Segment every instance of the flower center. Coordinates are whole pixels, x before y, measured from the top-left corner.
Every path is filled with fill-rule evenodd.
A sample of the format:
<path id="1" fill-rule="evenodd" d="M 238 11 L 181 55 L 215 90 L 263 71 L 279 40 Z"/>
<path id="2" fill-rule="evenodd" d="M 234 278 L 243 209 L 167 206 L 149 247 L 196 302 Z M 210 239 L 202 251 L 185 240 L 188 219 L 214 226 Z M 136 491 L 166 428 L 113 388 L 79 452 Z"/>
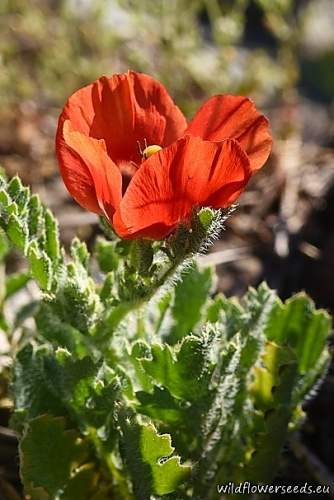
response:
<path id="1" fill-rule="evenodd" d="M 117 163 L 122 176 L 122 194 L 124 194 L 132 178 L 140 166 L 140 164 L 133 161 L 121 161 Z M 137 143 L 138 151 L 141 157 L 141 163 L 148 158 L 162 149 L 159 145 L 147 145 L 146 139 L 144 139 L 144 148 L 143 150 L 139 141 Z"/>
<path id="2" fill-rule="evenodd" d="M 138 168 L 138 165 L 134 162 L 130 161 L 130 162 L 123 161 L 118 164 L 122 177 L 122 194 L 124 195 L 125 192 L 132 178 L 136 172 Z"/>

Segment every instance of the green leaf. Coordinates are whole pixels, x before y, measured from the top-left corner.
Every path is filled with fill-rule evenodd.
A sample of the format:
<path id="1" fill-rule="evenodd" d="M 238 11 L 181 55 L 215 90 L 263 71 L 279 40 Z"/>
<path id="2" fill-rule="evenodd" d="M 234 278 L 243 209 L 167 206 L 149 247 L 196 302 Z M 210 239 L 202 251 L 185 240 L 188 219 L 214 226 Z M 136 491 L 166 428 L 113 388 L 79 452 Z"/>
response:
<path id="1" fill-rule="evenodd" d="M 52 278 L 52 266 L 51 261 L 47 254 L 43 251 L 39 250 L 36 240 L 33 240 L 30 245 L 27 252 L 31 268 L 31 273 L 33 277 L 37 282 L 42 289 L 47 290 L 51 290 Z"/>
<path id="2" fill-rule="evenodd" d="M 16 199 L 19 195 L 23 187 L 20 179 L 18 176 L 14 176 L 8 183 L 7 189 L 8 193 L 13 200 L 16 201 Z"/>
<path id="3" fill-rule="evenodd" d="M 6 278 L 6 298 L 7 298 L 14 294 L 25 286 L 30 279 L 30 275 L 28 273 L 24 272 L 19 272 L 21 273 L 14 273 L 10 275 Z"/>
<path id="4" fill-rule="evenodd" d="M 152 424 L 139 423 L 123 416 L 121 419 L 121 426 L 123 434 L 123 438 L 121 442 L 121 451 L 130 473 L 136 500 L 146 500 L 151 498 L 152 493 L 159 495 L 164 495 L 174 492 L 189 477 L 191 470 L 191 465 L 182 465 L 178 456 L 172 456 L 174 449 L 171 445 L 171 437 L 167 434 L 160 435 L 156 429 Z"/>
<path id="5" fill-rule="evenodd" d="M 0 262 L 3 261 L 9 252 L 9 243 L 7 238 L 4 232 L 0 229 Z"/>
<path id="6" fill-rule="evenodd" d="M 164 321 L 168 316 L 168 311 L 169 311 L 172 299 L 172 295 L 171 291 L 166 292 L 158 301 L 155 308 L 154 312 L 156 317 L 154 319 L 154 329 L 156 334 L 163 336 L 163 329 Z"/>
<path id="7" fill-rule="evenodd" d="M 214 332 L 204 332 L 199 336 L 186 336 L 179 345 L 172 347 L 167 344 L 153 344 L 151 347 L 151 359 L 142 359 L 141 362 L 144 369 L 152 378 L 156 383 L 167 388 L 173 396 L 190 401 L 194 401 L 206 396 L 209 391 L 209 384 L 213 370 L 213 359 L 217 339 Z"/>
<path id="8" fill-rule="evenodd" d="M 281 344 L 287 344 L 293 348 L 297 355 L 299 369 L 301 373 L 305 373 L 312 368 L 321 354 L 326 344 L 326 340 L 331 326 L 331 321 L 330 316 L 323 310 L 316 311 L 313 302 L 306 295 L 301 293 L 295 296 L 283 304 L 278 301 L 272 313 L 270 320 L 266 329 L 266 334 L 268 338 Z"/>
<path id="9" fill-rule="evenodd" d="M 49 291 L 58 284 L 54 281 L 55 275 L 60 271 L 61 255 L 58 237 L 58 232 L 57 223 L 50 211 L 42 206 L 37 195 L 31 195 L 29 188 L 23 187 L 20 180 L 15 176 L 10 182 L 6 182 L 1 176 L 2 182 L 0 193 L 0 225 L 5 231 L 8 237 L 15 246 L 28 258 L 31 268 L 32 275 L 39 285 L 44 290 Z"/>
<path id="10" fill-rule="evenodd" d="M 109 272 L 114 271 L 118 268 L 119 260 L 119 256 L 116 251 L 115 246 L 115 242 L 107 241 L 101 237 L 97 239 L 95 246 L 96 254 L 99 266 L 101 270 L 105 273 Z"/>
<path id="11" fill-rule="evenodd" d="M 233 298 L 228 299 L 220 293 L 213 300 L 208 302 L 205 313 L 207 321 L 211 323 L 217 323 L 220 329 L 224 330 L 224 334 L 228 339 L 233 337 L 240 330 L 245 327 L 245 321 L 250 318 L 245 316 L 245 312 L 239 302 Z"/>
<path id="12" fill-rule="evenodd" d="M 66 401 L 75 411 L 79 411 L 83 410 L 88 399 L 89 399 L 97 371 L 96 367 L 92 360 L 88 357 L 78 360 L 73 359 L 71 354 L 62 350 L 55 352 L 55 356 L 49 356 L 45 358 L 44 367 L 47 379 L 50 381 L 50 385 L 56 394 L 57 392 L 62 401 Z"/>
<path id="13" fill-rule="evenodd" d="M 150 376 L 146 372 L 143 367 L 141 361 L 145 358 L 150 358 L 151 354 L 151 350 L 149 344 L 142 340 L 138 340 L 133 342 L 129 355 L 131 373 L 129 368 L 128 370 L 135 390 L 142 389 L 145 391 L 150 391 L 153 386 Z"/>
<path id="14" fill-rule="evenodd" d="M 279 346 L 275 343 L 271 342 L 267 342 L 261 357 L 261 363 L 253 368 L 252 375 L 252 382 L 250 388 L 251 393 L 255 401 L 256 407 L 266 411 L 274 405 L 277 400 L 277 385 L 281 382 L 280 378 L 282 369 L 285 365 L 296 365 L 296 358 L 293 353 L 289 348 Z"/>
<path id="15" fill-rule="evenodd" d="M 329 332 L 330 323 L 327 315 L 322 311 L 315 311 L 313 303 L 304 296 L 296 296 L 282 305 L 275 293 L 264 284 L 256 290 L 250 289 L 240 304 L 234 299 L 227 299 L 220 296 L 207 309 L 209 318 L 221 333 L 222 343 L 222 358 L 219 378 L 216 371 L 214 377 L 218 385 L 213 387 L 214 400 L 203 421 L 201 434 L 204 438 L 202 456 L 200 460 L 196 482 L 196 491 L 203 495 L 207 490 L 210 498 L 210 475 L 215 471 L 217 482 L 240 481 L 252 478 L 254 482 L 271 480 L 279 460 L 279 454 L 287 434 L 289 426 L 296 423 L 296 415 L 300 415 L 300 404 L 316 380 L 323 374 L 328 358 L 325 346 L 325 340 Z M 315 358 L 311 357 L 310 342 L 315 346 Z M 243 464 L 239 470 L 237 463 Z"/>
<path id="16" fill-rule="evenodd" d="M 16 356 L 13 370 L 12 391 L 14 396 L 15 406 L 15 410 L 13 420 L 13 424 L 20 429 L 24 423 L 44 413 L 51 413 L 56 416 L 66 414 L 66 410 L 63 403 L 58 396 L 52 392 L 49 382 L 45 374 L 44 362 L 47 357 L 54 355 L 50 349 L 45 346 L 39 347 L 27 345 Z"/>
<path id="17" fill-rule="evenodd" d="M 65 419 L 60 417 L 56 418 L 49 415 L 43 415 L 36 418 L 30 422 L 26 429 L 20 444 L 21 474 L 26 493 L 33 493 L 35 488 L 41 488 L 48 493 L 50 500 L 58 497 L 65 498 L 62 495 L 64 488 L 69 488 L 69 483 L 80 471 L 79 467 L 88 459 L 88 446 L 75 430 L 67 430 Z"/>
<path id="18" fill-rule="evenodd" d="M 139 411 L 158 421 L 162 422 L 166 424 L 175 426 L 176 425 L 184 426 L 184 422 L 189 416 L 189 408 L 183 404 L 180 400 L 173 398 L 167 389 L 154 386 L 153 393 L 141 391 L 136 392 L 136 396 L 140 403 Z"/>
<path id="19" fill-rule="evenodd" d="M 99 429 L 104 441 L 108 443 L 108 448 L 112 448 L 115 442 L 115 434 L 113 424 L 113 415 L 115 402 L 119 395 L 122 383 L 121 377 L 105 365 L 93 362 L 91 358 L 76 359 L 66 350 L 62 348 L 55 349 L 45 346 L 37 348 L 31 346 L 27 346 L 18 353 L 14 366 L 14 374 L 12 387 L 15 398 L 15 412 L 13 422 L 16 427 L 20 429 L 24 423 L 42 414 L 47 413 L 56 416 L 71 415 L 71 420 L 76 422 L 79 428 L 86 433 L 90 429 Z"/>
<path id="20" fill-rule="evenodd" d="M 85 243 L 80 241 L 78 238 L 74 238 L 71 244 L 71 254 L 74 260 L 81 264 L 82 266 L 86 268 L 88 267 L 89 259 L 89 253 L 87 247 Z"/>
<path id="21" fill-rule="evenodd" d="M 185 335 L 189 334 L 201 319 L 202 308 L 207 300 L 209 292 L 212 286 L 212 270 L 209 268 L 200 271 L 195 265 L 182 276 L 182 281 L 178 282 L 175 289 L 175 298 L 171 312 L 174 319 L 174 324 L 166 340 L 170 343 L 173 344 L 182 339 Z"/>
<path id="22" fill-rule="evenodd" d="M 6 230 L 7 235 L 14 245 L 16 245 L 20 250 L 24 251 L 25 249 L 28 238 L 28 227 L 25 221 L 20 220 L 17 215 L 10 215 Z"/>
<path id="23" fill-rule="evenodd" d="M 106 276 L 100 291 L 100 295 L 101 301 L 105 303 L 113 299 L 113 295 L 112 293 L 115 280 L 115 274 L 111 272 L 106 275 Z"/>
<path id="24" fill-rule="evenodd" d="M 242 323 L 241 328 L 247 332 L 248 331 L 256 338 L 262 339 L 265 334 L 265 329 L 269 320 L 271 313 L 277 302 L 277 294 L 267 286 L 266 283 L 262 283 L 257 290 L 251 287 L 243 298 L 241 302 L 243 309 L 240 319 Z M 236 309 L 235 305 L 230 313 L 231 315 Z"/>
<path id="25" fill-rule="evenodd" d="M 150 268 L 152 264 L 154 255 L 151 241 L 142 239 L 134 240 L 133 245 L 131 249 L 130 261 L 133 268 L 138 271 L 141 276 L 147 276 Z"/>
<path id="26" fill-rule="evenodd" d="M 260 418 L 260 427 L 253 429 L 253 449 L 242 473 L 244 479 L 253 482 L 270 482 L 274 476 L 278 466 L 280 453 L 288 431 L 288 425 L 294 409 L 293 389 L 297 379 L 298 369 L 297 359 L 294 352 L 269 341 L 262 356 L 262 365 L 255 368 L 253 375 L 254 379 L 251 389 L 255 402 L 255 409 L 264 411 Z"/>
<path id="27" fill-rule="evenodd" d="M 60 399 L 66 406 L 71 415 L 74 416 L 80 428 L 85 432 L 89 428 L 99 429 L 104 441 L 108 441 L 111 448 L 114 442 L 113 421 L 113 414 L 116 400 L 119 396 L 120 390 L 122 386 L 121 377 L 101 362 L 95 362 L 89 357 L 77 359 L 64 349 L 57 349 L 55 354 L 44 357 L 44 372 L 50 388 L 54 395 Z"/>
<path id="28" fill-rule="evenodd" d="M 45 209 L 44 214 L 45 227 L 46 247 L 45 249 L 48 256 L 51 260 L 58 260 L 60 257 L 60 251 L 59 236 L 58 223 L 49 209 Z"/>
<path id="29" fill-rule="evenodd" d="M 243 451 L 244 441 L 247 437 L 244 432 L 243 423 L 244 414 L 247 407 L 246 402 L 247 392 L 244 387 L 248 373 L 245 354 L 248 350 L 248 339 L 241 337 L 239 332 L 234 338 L 223 344 L 220 363 L 215 375 L 215 382 L 212 392 L 212 397 L 202 409 L 202 419 L 200 427 L 199 439 L 200 447 L 197 471 L 194 483 L 194 492 L 201 498 L 212 489 L 212 475 L 218 476 L 221 467 L 219 482 L 227 482 L 233 479 L 234 467 L 243 459 Z M 191 418 L 192 412 L 189 412 Z"/>
<path id="30" fill-rule="evenodd" d="M 30 199 L 28 203 L 28 224 L 30 236 L 34 236 L 38 238 L 44 229 L 44 221 L 42 216 L 43 212 L 41 203 L 37 194 L 33 194 Z"/>
<path id="31" fill-rule="evenodd" d="M 10 197 L 6 191 L 2 189 L 0 192 L 0 206 L 1 224 L 3 228 L 5 228 L 8 221 L 9 216 L 12 214 L 17 215 L 18 211 L 18 208 L 16 204 L 12 202 Z"/>
<path id="32" fill-rule="evenodd" d="M 84 335 L 77 329 L 63 321 L 61 317 L 57 313 L 57 309 L 53 303 L 42 302 L 35 318 L 38 330 L 45 339 L 61 347 L 68 349 L 73 354 L 80 358 L 84 357 L 90 352 Z"/>
<path id="33" fill-rule="evenodd" d="M 179 484 L 183 482 L 191 472 L 191 467 L 186 465 L 181 465 L 179 456 L 171 456 L 175 450 L 171 445 L 171 438 L 169 434 L 159 435 L 156 429 L 151 423 L 147 425 L 142 426 L 140 436 L 140 448 L 142 455 L 142 460 L 151 466 L 152 477 L 153 481 L 153 491 L 159 495 L 164 495 L 175 491 Z"/>
<path id="34" fill-rule="evenodd" d="M 102 307 L 100 298 L 96 291 L 96 286 L 93 280 L 89 277 L 86 269 L 82 266 L 72 262 L 67 265 L 67 276 L 59 290 L 56 297 L 56 302 L 55 306 L 58 314 L 63 321 L 72 326 L 83 333 L 88 333 L 90 329 L 101 317 Z"/>

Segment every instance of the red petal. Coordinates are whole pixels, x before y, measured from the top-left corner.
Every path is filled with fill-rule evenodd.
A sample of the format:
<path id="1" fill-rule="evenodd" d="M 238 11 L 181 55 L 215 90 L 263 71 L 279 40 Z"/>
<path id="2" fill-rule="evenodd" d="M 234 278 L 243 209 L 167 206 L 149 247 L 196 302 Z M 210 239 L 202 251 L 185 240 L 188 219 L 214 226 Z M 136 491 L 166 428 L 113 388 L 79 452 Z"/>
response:
<path id="1" fill-rule="evenodd" d="M 71 123 L 68 120 L 64 122 L 63 131 L 63 135 L 66 146 L 65 158 L 68 153 L 76 157 L 76 163 L 68 163 L 66 168 L 62 167 L 62 173 L 65 183 L 73 197 L 85 208 L 91 209 L 85 203 L 85 190 L 79 189 L 77 184 L 80 180 L 78 173 L 84 173 L 87 178 L 89 177 L 91 182 L 90 189 L 94 191 L 97 208 L 96 212 L 103 214 L 110 219 L 121 200 L 122 178 L 119 169 L 108 156 L 104 141 L 91 138 L 77 131 L 73 131 Z M 77 165 L 80 165 L 80 170 L 77 169 Z"/>
<path id="2" fill-rule="evenodd" d="M 103 77 L 91 84 L 79 90 L 72 95 L 65 106 L 59 122 L 69 119 L 72 123 L 73 129 L 93 138 L 105 140 L 109 156 L 117 163 L 121 161 L 133 161 L 137 163 L 141 160 L 138 150 L 137 143 L 138 140 L 143 148 L 145 139 L 148 145 L 155 144 L 162 146 L 167 146 L 183 135 L 187 125 L 186 121 L 182 113 L 174 103 L 162 84 L 147 75 L 134 72 L 123 74 L 115 75 L 110 78 Z"/>
<path id="3" fill-rule="evenodd" d="M 189 125 L 186 133 L 200 137 L 206 140 L 217 141 L 221 141 L 227 138 L 236 139 L 247 154 L 249 158 L 252 171 L 260 169 L 267 159 L 271 151 L 272 141 L 268 120 L 261 114 L 257 111 L 255 106 L 251 100 L 245 97 L 229 95 L 219 95 L 211 98 L 203 104 Z"/>
<path id="4" fill-rule="evenodd" d="M 129 238 L 146 237 L 156 239 L 162 238 L 169 234 L 180 221 L 189 219 L 193 207 L 198 206 L 226 207 L 235 201 L 245 186 L 250 176 L 249 160 L 235 140 L 228 140 L 218 143 L 206 141 L 190 136 L 186 136 L 155 154 L 145 161 L 132 179 L 126 192 L 114 217 L 113 222 L 116 231 L 121 237 Z"/>
<path id="5" fill-rule="evenodd" d="M 146 227 L 135 232 L 131 233 L 125 225 L 122 219 L 120 210 L 116 210 L 113 220 L 113 227 L 119 236 L 126 239 L 130 239 L 149 238 L 154 240 L 158 240 L 162 239 L 166 236 L 171 232 L 171 228 L 163 223 L 155 223 L 150 226 Z"/>
<path id="6" fill-rule="evenodd" d="M 56 139 L 56 151 L 60 167 L 61 174 L 67 189 L 73 198 L 84 208 L 92 212 L 101 213 L 101 210 L 98 204 L 93 180 L 89 169 L 80 156 L 67 146 L 63 136 L 63 129 L 64 119 L 59 124 Z"/>

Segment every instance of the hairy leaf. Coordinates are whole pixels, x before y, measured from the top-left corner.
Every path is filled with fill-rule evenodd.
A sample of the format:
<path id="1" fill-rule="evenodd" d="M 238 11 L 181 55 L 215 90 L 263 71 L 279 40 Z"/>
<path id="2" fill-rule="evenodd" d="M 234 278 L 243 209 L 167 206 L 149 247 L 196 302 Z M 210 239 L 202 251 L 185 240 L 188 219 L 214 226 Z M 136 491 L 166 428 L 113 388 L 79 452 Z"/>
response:
<path id="1" fill-rule="evenodd" d="M 52 391 L 45 375 L 44 364 L 45 357 L 50 355 L 50 349 L 44 346 L 42 347 L 27 345 L 17 355 L 15 360 L 13 372 L 12 391 L 14 395 L 15 405 L 15 412 L 13 418 L 13 424 L 20 429 L 24 423 L 45 413 L 50 413 L 57 416 L 66 414 L 66 410 L 62 401 Z"/>
<path id="2" fill-rule="evenodd" d="M 178 282 L 175 288 L 175 297 L 171 312 L 174 322 L 171 330 L 167 338 L 168 343 L 174 344 L 188 334 L 192 332 L 193 328 L 197 325 L 201 318 L 201 314 L 202 308 L 207 300 L 210 289 L 212 285 L 212 272 L 210 268 L 199 270 L 195 265 L 184 274 L 182 281 Z"/>
<path id="3" fill-rule="evenodd" d="M 6 233 L 11 242 L 20 250 L 24 253 L 30 263 L 32 275 L 43 290 L 50 291 L 57 287 L 56 277 L 60 267 L 61 261 L 57 222 L 49 210 L 45 209 L 40 203 L 39 198 L 35 195 L 31 195 L 29 189 L 22 186 L 21 181 L 15 176 L 9 183 L 2 177 L 0 192 L 0 226 Z"/>
<path id="4" fill-rule="evenodd" d="M 172 347 L 167 344 L 153 344 L 151 347 L 151 358 L 142 360 L 141 362 L 144 369 L 153 379 L 156 383 L 168 389 L 171 394 L 179 398 L 191 401 L 199 399 L 208 393 L 208 387 L 211 377 L 213 369 L 213 356 L 216 339 L 214 332 L 204 333 L 202 335 L 196 336 L 187 336 L 179 345 Z"/>
<path id="5" fill-rule="evenodd" d="M 191 470 L 191 465 L 182 465 L 180 462 L 180 457 L 173 455 L 174 449 L 171 445 L 171 437 L 167 434 L 160 435 L 154 426 L 151 424 L 140 423 L 133 419 L 123 416 L 121 423 L 123 438 L 121 444 L 122 453 L 130 473 L 136 500 L 146 500 L 154 493 L 161 495 L 165 495 L 174 491 L 184 482 L 189 475 Z"/>
<path id="6" fill-rule="evenodd" d="M 42 489 L 47 494 L 46 498 L 74 499 L 72 492 L 77 473 L 82 480 L 82 470 L 80 466 L 87 460 L 89 451 L 87 444 L 74 429 L 67 430 L 65 420 L 60 417 L 52 417 L 48 415 L 43 415 L 32 420 L 27 427 L 20 445 L 21 473 L 26 492 L 31 494 L 34 499 L 34 489 Z M 94 475 L 90 474 L 86 479 L 86 485 L 87 489 L 82 498 L 88 498 L 89 489 L 94 485 Z"/>

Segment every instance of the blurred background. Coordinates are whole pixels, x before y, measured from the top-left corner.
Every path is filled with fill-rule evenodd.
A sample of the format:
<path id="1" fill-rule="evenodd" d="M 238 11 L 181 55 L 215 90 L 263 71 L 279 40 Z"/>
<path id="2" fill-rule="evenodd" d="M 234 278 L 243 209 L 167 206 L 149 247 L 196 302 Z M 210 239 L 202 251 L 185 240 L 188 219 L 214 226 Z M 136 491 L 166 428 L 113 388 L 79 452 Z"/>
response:
<path id="1" fill-rule="evenodd" d="M 251 96 L 262 111 L 270 118 L 275 141 L 274 150 L 266 167 L 256 176 L 240 199 L 239 208 L 227 221 L 227 229 L 205 261 L 217 265 L 219 290 L 229 295 L 242 295 L 249 285 L 256 285 L 264 279 L 285 299 L 294 292 L 306 290 L 318 305 L 333 313 L 334 303 L 334 0 L 18 0 L 0 0 L 0 163 L 9 175 L 19 174 L 59 217 L 62 238 L 66 245 L 75 234 L 91 243 L 99 229 L 97 219 L 74 204 L 66 191 L 60 178 L 54 152 L 54 138 L 58 114 L 67 97 L 80 87 L 101 76 L 132 69 L 145 72 L 162 81 L 188 118 L 192 116 L 203 100 L 214 94 L 226 92 Z M 321 482 L 334 481 L 334 373 L 332 369 L 315 397 L 307 405 L 309 417 L 304 426 L 301 441 L 286 449 L 278 483 Z M 8 270 L 16 270 L 24 265 L 14 253 L 6 263 Z M 0 366 L 8 364 L 11 353 L 0 342 Z M 8 458 L 0 443 L 0 496 L 1 500 L 1 471 L 5 471 Z M 0 423 L 5 428 L 6 419 Z"/>

